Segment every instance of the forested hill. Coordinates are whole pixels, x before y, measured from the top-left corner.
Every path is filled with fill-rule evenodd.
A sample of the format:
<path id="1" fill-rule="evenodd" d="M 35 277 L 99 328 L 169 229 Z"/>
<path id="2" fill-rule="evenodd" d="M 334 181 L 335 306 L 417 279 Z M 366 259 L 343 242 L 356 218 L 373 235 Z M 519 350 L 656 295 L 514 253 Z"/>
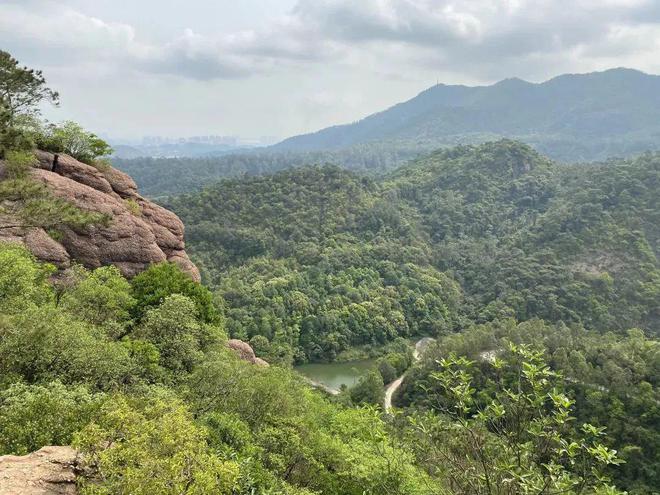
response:
<path id="1" fill-rule="evenodd" d="M 535 84 L 516 79 L 508 79 L 492 86 L 474 87 L 437 85 L 406 102 L 352 124 L 333 127 L 314 133 L 291 138 L 269 148 L 217 156 L 198 157 L 113 159 L 113 164 L 133 177 L 145 195 L 156 198 L 200 190 L 211 181 L 228 177 L 270 174 L 286 169 L 313 164 L 335 164 L 350 170 L 380 175 L 439 148 L 447 148 L 461 144 L 476 144 L 505 137 L 522 141 L 559 162 L 572 163 L 638 155 L 648 150 L 660 150 L 660 77 L 626 69 L 614 69 L 604 72 L 581 75 L 563 75 L 541 84 Z"/>
<path id="2" fill-rule="evenodd" d="M 244 339 L 257 339 L 257 347 L 271 359 L 333 359 L 353 346 L 381 344 L 398 336 L 445 333 L 463 325 L 509 317 L 525 320 L 536 317 L 554 322 L 579 323 L 602 332 L 638 327 L 657 335 L 659 331 L 660 274 L 657 261 L 660 218 L 657 197 L 660 156 L 651 154 L 635 159 L 578 167 L 560 167 L 523 144 L 507 141 L 440 151 L 377 181 L 334 167 L 301 168 L 263 177 L 227 180 L 194 195 L 181 196 L 169 204 L 187 224 L 189 250 L 206 278 L 225 299 L 234 335 Z"/>
<path id="3" fill-rule="evenodd" d="M 540 151 L 556 159 L 570 162 L 628 155 L 651 149 L 660 149 L 660 126 L 656 118 L 660 109 L 660 77 L 629 69 L 614 69 L 590 74 L 566 74 L 539 84 L 530 83 L 519 79 L 507 79 L 493 85 L 476 87 L 439 85 L 432 87 L 410 100 L 351 124 L 332 127 L 313 133 L 289 138 L 273 148 L 283 150 L 304 150 L 345 149 L 357 145 L 374 145 L 405 149 L 411 147 L 429 150 L 456 143 L 482 142 L 500 137 L 514 138 L 530 144 Z"/>

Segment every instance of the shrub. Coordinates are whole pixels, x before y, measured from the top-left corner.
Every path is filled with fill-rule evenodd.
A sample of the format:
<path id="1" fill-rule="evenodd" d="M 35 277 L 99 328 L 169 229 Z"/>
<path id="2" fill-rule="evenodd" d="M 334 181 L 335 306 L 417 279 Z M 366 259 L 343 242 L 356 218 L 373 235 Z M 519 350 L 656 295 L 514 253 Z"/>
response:
<path id="1" fill-rule="evenodd" d="M 148 269 L 136 276 L 132 281 L 133 296 L 137 301 L 134 312 L 135 319 L 141 319 L 149 307 L 158 306 L 166 297 L 175 294 L 184 295 L 193 301 L 198 316 L 205 322 L 215 322 L 219 321 L 219 315 L 213 304 L 213 298 L 211 292 L 205 287 L 194 281 L 174 263 L 167 262 L 153 265 Z"/>
<path id="2" fill-rule="evenodd" d="M 56 153 L 66 153 L 80 161 L 90 164 L 95 164 L 97 158 L 110 155 L 113 150 L 106 142 L 94 134 L 85 130 L 78 124 L 72 121 L 67 121 L 59 124 L 48 124 L 39 129 L 35 137 L 36 144 L 39 148 Z"/>
<path id="3" fill-rule="evenodd" d="M 70 445 L 73 434 L 85 426 L 99 409 L 104 399 L 104 394 L 92 394 L 83 386 L 69 388 L 58 382 L 53 382 L 46 385 L 28 385 L 16 383 L 0 393 L 0 455 L 8 454 L 23 455 L 47 445 Z"/>
<path id="4" fill-rule="evenodd" d="M 133 199 L 128 199 L 124 200 L 124 203 L 129 212 L 134 216 L 140 216 L 141 214 L 141 208 L 139 204 Z"/>

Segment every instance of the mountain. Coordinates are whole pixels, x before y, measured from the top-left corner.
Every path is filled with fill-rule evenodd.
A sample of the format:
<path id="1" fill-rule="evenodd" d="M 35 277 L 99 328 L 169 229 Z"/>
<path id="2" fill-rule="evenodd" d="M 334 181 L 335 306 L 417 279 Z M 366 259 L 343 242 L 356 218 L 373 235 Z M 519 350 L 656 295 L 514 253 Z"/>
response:
<path id="1" fill-rule="evenodd" d="M 534 318 L 580 324 L 600 332 L 638 327 L 657 335 L 660 331 L 657 299 L 660 292 L 659 243 L 660 210 L 657 203 L 660 155 L 648 154 L 638 158 L 591 165 L 560 166 L 524 144 L 506 140 L 438 151 L 377 180 L 335 167 L 304 167 L 266 176 L 225 180 L 198 193 L 180 196 L 167 204 L 187 224 L 188 248 L 206 280 L 226 302 L 234 336 L 244 339 L 266 337 L 262 348 L 273 361 L 273 355 L 296 360 L 334 359 L 349 348 L 419 334 L 436 334 L 460 327 L 462 321 L 485 322 L 510 316 L 522 321 Z M 363 320 L 354 313 L 361 304 L 372 318 Z M 379 319 L 378 329 L 371 328 L 374 319 Z"/>
<path id="2" fill-rule="evenodd" d="M 433 410 L 450 415 L 459 391 L 475 394 L 462 404 L 472 409 L 466 416 L 489 410 L 502 377 L 509 376 L 511 390 L 521 391 L 521 379 L 534 371 L 503 372 L 500 364 L 521 353 L 546 362 L 563 376 L 557 386 L 576 402 L 576 433 L 585 422 L 607 426 L 610 447 L 619 451 L 626 463 L 608 470 L 616 484 L 637 495 L 652 493 L 657 481 L 659 377 L 660 293 L 660 211 L 657 192 L 660 186 L 660 153 L 587 165 L 561 166 L 528 146 L 510 140 L 442 149 L 377 179 L 333 166 L 300 167 L 265 176 L 226 179 L 197 193 L 178 196 L 167 204 L 186 222 L 189 253 L 223 305 L 229 335 L 250 342 L 257 355 L 274 364 L 344 360 L 377 356 L 381 381 L 368 375 L 376 390 L 396 378 L 401 356 L 389 350 L 403 340 L 433 335 L 439 341 L 405 377 L 395 403 L 406 408 L 404 414 Z M 545 384 L 548 370 L 541 364 L 533 368 Z M 448 433 L 442 442 L 451 444 L 459 429 L 442 430 Z M 428 463 L 432 469 L 447 462 L 443 456 Z M 419 446 L 421 458 L 428 459 L 429 447 Z M 484 355 L 499 358 L 493 367 Z"/>
<path id="3" fill-rule="evenodd" d="M 620 68 L 586 74 L 566 74 L 539 84 L 527 82 L 520 79 L 507 79 L 490 86 L 469 87 L 439 84 L 424 91 L 412 99 L 351 124 L 335 126 L 314 133 L 293 137 L 275 145 L 272 149 L 289 151 L 332 150 L 369 145 L 388 146 L 399 149 L 413 148 L 430 150 L 452 144 L 484 142 L 499 137 L 513 138 L 527 143 L 554 159 L 569 161 L 595 160 L 617 155 L 628 155 L 660 147 L 660 123 L 656 120 L 660 107 L 660 76 L 650 75 L 634 70 Z"/>

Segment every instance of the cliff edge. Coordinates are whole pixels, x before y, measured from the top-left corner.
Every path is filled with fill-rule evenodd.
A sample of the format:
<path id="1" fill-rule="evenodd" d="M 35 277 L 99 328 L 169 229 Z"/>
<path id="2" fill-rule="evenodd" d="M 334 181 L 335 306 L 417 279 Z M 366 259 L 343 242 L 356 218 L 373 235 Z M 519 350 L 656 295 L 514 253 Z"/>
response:
<path id="1" fill-rule="evenodd" d="M 185 250 L 183 222 L 173 213 L 140 196 L 135 183 L 129 175 L 111 167 L 96 168 L 78 161 L 67 155 L 56 156 L 51 153 L 37 151 L 38 165 L 30 171 L 34 179 L 46 185 L 53 195 L 72 203 L 81 209 L 106 215 L 109 219 L 108 225 L 98 225 L 76 230 L 66 227 L 62 228 L 55 240 L 44 228 L 25 226 L 0 209 L 0 240 L 22 243 L 38 258 L 64 269 L 74 262 L 93 268 L 111 264 L 117 266 L 123 275 L 130 278 L 146 269 L 150 264 L 167 261 L 174 262 L 198 282 L 200 278 L 198 269 L 190 260 Z M 0 161 L 0 180 L 4 175 L 4 162 Z"/>

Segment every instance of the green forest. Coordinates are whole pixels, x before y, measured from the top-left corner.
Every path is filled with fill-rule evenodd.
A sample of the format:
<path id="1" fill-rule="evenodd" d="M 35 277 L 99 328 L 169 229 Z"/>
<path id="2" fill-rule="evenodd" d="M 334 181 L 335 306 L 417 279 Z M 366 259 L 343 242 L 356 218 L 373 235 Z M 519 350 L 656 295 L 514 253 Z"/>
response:
<path id="1" fill-rule="evenodd" d="M 494 143 L 441 151 L 377 180 L 331 166 L 295 169 L 264 177 L 226 180 L 197 194 L 183 195 L 167 203 L 187 224 L 188 245 L 210 286 L 221 296 L 231 317 L 231 333 L 242 338 L 267 337 L 273 354 L 283 353 L 282 347 L 291 346 L 289 353 L 296 360 L 334 359 L 344 350 L 358 344 L 378 345 L 398 336 L 441 335 L 478 323 L 513 317 L 522 322 L 536 317 L 551 322 L 577 323 L 598 331 L 623 331 L 636 326 L 657 337 L 659 330 L 660 275 L 657 259 L 660 220 L 657 199 L 660 156 L 650 154 L 635 159 L 564 168 L 544 158 L 525 145 L 507 140 Z"/>
<path id="2" fill-rule="evenodd" d="M 302 165 L 270 174 L 229 178 L 193 192 L 160 198 L 186 223 L 187 250 L 203 274 L 199 284 L 173 263 L 157 263 L 128 280 L 114 265 L 60 271 L 16 242 L 0 242 L 0 455 L 25 455 L 48 445 L 71 445 L 79 454 L 77 488 L 83 495 L 335 495 L 578 495 L 655 494 L 660 486 L 660 271 L 659 154 L 590 164 L 560 165 L 515 140 L 441 149 L 381 176 L 367 175 L 332 165 Z M 92 214 L 53 194 L 34 178 L 37 149 L 71 155 L 97 171 L 110 169 L 108 144 L 73 122 L 54 124 L 42 121 L 38 104 L 60 100 L 40 72 L 23 67 L 7 53 L 0 50 L 0 213 L 19 219 L 23 228 L 41 228 L 55 241 L 64 229 L 90 229 L 112 222 L 111 215 Z M 291 367 L 297 364 L 348 361 L 364 357 L 378 358 L 375 366 L 354 385 L 334 395 L 312 385 Z M 243 360 L 228 344 L 233 337 L 247 342 L 268 365 Z M 402 376 L 392 411 L 384 407 L 384 386 Z M 416 362 L 409 341 L 428 336 L 436 340 Z"/>
<path id="3" fill-rule="evenodd" d="M 429 387 L 441 359 L 449 356 L 456 341 L 468 343 L 456 349 L 456 356 L 471 360 L 481 352 L 507 349 L 504 340 L 532 346 L 563 380 L 562 386 L 573 398 L 579 425 L 588 420 L 607 427 L 610 444 L 628 462 L 611 470 L 618 484 L 635 493 L 651 493 L 658 484 L 658 352 L 660 284 L 657 256 L 660 237 L 658 199 L 660 156 L 654 154 L 587 165 L 563 166 L 546 159 L 526 145 L 507 140 L 440 151 L 377 179 L 330 166 L 301 168 L 262 177 L 225 180 L 196 194 L 183 195 L 167 202 L 186 222 L 190 249 L 207 282 L 223 302 L 229 333 L 252 343 L 259 355 L 272 362 L 332 361 L 385 353 L 384 362 L 396 362 L 384 343 L 414 336 L 432 336 L 442 338 L 430 357 L 410 371 L 395 401 L 414 417 L 422 411 L 443 411 L 431 398 L 442 396 L 441 386 Z M 490 386 L 481 374 L 473 376 L 479 400 L 472 400 L 471 413 L 486 405 L 503 377 L 491 377 Z M 572 337 L 560 351 L 545 341 L 561 340 L 560 331 Z M 379 365 L 384 383 L 397 376 Z M 471 335 L 479 335 L 489 343 L 473 342 Z M 524 322 L 516 335 L 516 321 Z"/>

